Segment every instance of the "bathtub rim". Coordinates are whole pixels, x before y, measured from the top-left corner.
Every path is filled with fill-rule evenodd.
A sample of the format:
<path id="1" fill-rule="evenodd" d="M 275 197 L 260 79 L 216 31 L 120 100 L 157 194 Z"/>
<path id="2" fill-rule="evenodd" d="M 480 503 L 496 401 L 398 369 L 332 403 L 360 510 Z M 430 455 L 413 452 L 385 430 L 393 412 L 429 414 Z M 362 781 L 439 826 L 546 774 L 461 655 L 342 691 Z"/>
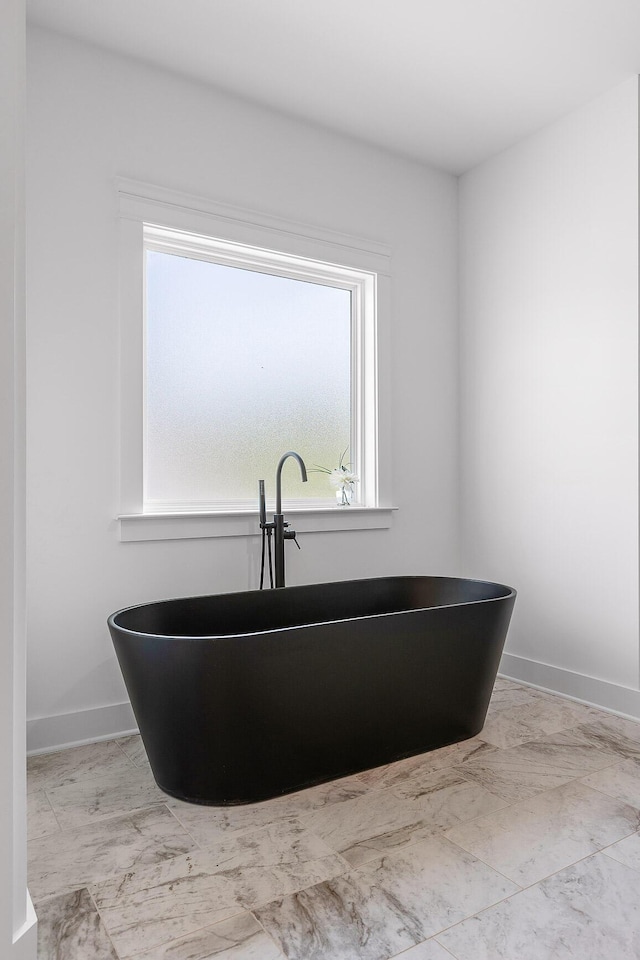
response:
<path id="1" fill-rule="evenodd" d="M 256 631 L 200 635 L 159 634 L 132 630 L 115 622 L 117 617 L 132 610 L 137 610 L 146 607 L 183 601 L 205 599 L 211 597 L 221 598 L 254 593 L 270 593 L 270 590 L 229 591 L 224 593 L 175 597 L 129 605 L 114 612 L 107 619 L 108 628 L 119 631 L 133 637 L 138 637 L 194 641 L 228 640 L 262 636 L 290 631 L 324 626 L 328 623 L 347 623 L 451 608 L 504 601 L 517 598 L 517 590 L 505 584 L 475 578 L 453 577 L 429 575 L 401 575 L 361 578 L 354 580 L 330 581 L 311 584 L 303 584 L 282 588 L 288 591 L 348 583 L 357 583 L 388 580 L 416 580 L 420 579 L 441 580 L 454 580 L 463 583 L 481 584 L 502 589 L 506 592 L 498 597 L 490 597 L 422 607 L 418 606 L 409 609 L 307 622 Z"/>

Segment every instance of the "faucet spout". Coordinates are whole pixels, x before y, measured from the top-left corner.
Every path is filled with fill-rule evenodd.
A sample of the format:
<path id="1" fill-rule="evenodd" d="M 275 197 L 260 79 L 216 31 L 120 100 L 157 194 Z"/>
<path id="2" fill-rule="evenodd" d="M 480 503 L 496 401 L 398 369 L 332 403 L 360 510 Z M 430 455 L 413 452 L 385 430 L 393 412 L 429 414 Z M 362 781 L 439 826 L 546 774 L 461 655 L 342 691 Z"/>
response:
<path id="1" fill-rule="evenodd" d="M 273 520 L 274 526 L 275 552 L 275 588 L 285 587 L 285 557 L 284 544 L 286 539 L 295 539 L 295 531 L 285 530 L 288 525 L 285 521 L 282 511 L 281 482 L 281 474 L 284 463 L 290 457 L 294 458 L 298 463 L 300 470 L 302 481 L 307 483 L 307 473 L 304 461 L 295 451 L 289 451 L 281 457 L 276 470 L 276 506 Z"/>
<path id="2" fill-rule="evenodd" d="M 275 514 L 282 514 L 281 501 L 281 476 L 282 468 L 286 460 L 290 457 L 295 459 L 299 464 L 302 482 L 307 482 L 307 473 L 305 463 L 298 453 L 294 451 L 288 451 L 281 457 L 276 470 L 276 505 Z"/>

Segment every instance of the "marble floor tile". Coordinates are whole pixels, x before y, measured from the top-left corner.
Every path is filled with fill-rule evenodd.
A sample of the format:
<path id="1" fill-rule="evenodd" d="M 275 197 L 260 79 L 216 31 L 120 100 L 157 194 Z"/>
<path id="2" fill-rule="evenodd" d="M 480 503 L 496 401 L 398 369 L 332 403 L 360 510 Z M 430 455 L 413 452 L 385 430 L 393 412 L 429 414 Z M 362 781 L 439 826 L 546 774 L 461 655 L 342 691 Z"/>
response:
<path id="1" fill-rule="evenodd" d="M 279 944 L 288 960 L 384 960 L 424 940 L 461 919 L 505 898 L 518 889 L 515 885 L 444 839 L 438 838 L 415 844 L 404 850 L 369 863 L 338 878 L 306 889 L 260 908 L 255 913 L 264 928 Z"/>
<path id="2" fill-rule="evenodd" d="M 436 939 L 449 950 L 457 960 L 636 960 L 640 955 L 640 875 L 602 854 L 596 854 L 438 935 Z"/>
<path id="3" fill-rule="evenodd" d="M 356 775 L 358 779 L 368 786 L 385 788 L 402 782 L 417 775 L 427 775 L 441 769 L 461 764 L 467 761 L 494 752 L 497 748 L 476 737 L 456 743 L 422 754 L 406 758 L 390 764 L 364 771 Z"/>
<path id="4" fill-rule="evenodd" d="M 592 708 L 570 701 L 562 700 L 545 695 L 539 694 L 529 702 L 506 708 L 489 714 L 479 737 L 498 748 L 507 748 L 573 727 L 586 722 L 595 715 Z"/>
<path id="5" fill-rule="evenodd" d="M 582 779 L 583 783 L 610 796 L 636 807 L 640 809 L 640 759 L 630 758 Z"/>
<path id="6" fill-rule="evenodd" d="M 284 821 L 254 832 L 230 837 L 216 846 L 194 852 L 150 868 L 129 871 L 126 875 L 91 887 L 91 892 L 121 957 L 127 958 L 139 952 L 196 932 L 199 928 L 343 873 L 349 866 L 319 839 L 309 834 L 296 821 Z"/>
<path id="7" fill-rule="evenodd" d="M 464 776 L 464 768 L 457 767 L 416 776 L 389 789 L 391 793 L 402 799 L 425 800 L 425 811 L 442 829 L 446 823 L 463 822 L 487 815 L 508 806 L 507 802 Z"/>
<path id="8" fill-rule="evenodd" d="M 150 770 L 131 766 L 125 777 L 104 776 L 52 788 L 47 791 L 47 796 L 60 826 L 64 830 L 73 828 L 115 816 L 124 815 L 134 811 L 164 804 L 167 797 L 157 786 Z"/>
<path id="9" fill-rule="evenodd" d="M 396 955 L 392 960 L 451 960 L 452 956 L 449 951 L 446 950 L 434 939 L 423 942 Z"/>
<path id="10" fill-rule="evenodd" d="M 137 735 L 29 758 L 29 882 L 40 920 L 40 960 L 352 960 L 582 960 L 640 960 L 637 938 L 640 871 L 640 724 L 497 677 L 486 730 L 480 737 L 259 804 L 217 808 L 182 803 L 161 793 L 153 782 L 141 738 Z"/>
<path id="11" fill-rule="evenodd" d="M 132 764 L 115 741 L 101 741 L 101 742 L 74 747 L 54 753 L 44 754 L 28 757 L 27 762 L 27 792 L 34 792 L 107 775 L 124 778 L 132 770 Z"/>
<path id="12" fill-rule="evenodd" d="M 68 894 L 50 899 L 37 907 L 38 928 L 37 930 L 38 942 L 37 952 L 39 960 L 119 960 L 93 902 L 87 890 L 81 889 Z"/>
<path id="13" fill-rule="evenodd" d="M 30 840 L 38 839 L 59 831 L 60 827 L 45 791 L 38 791 L 27 795 L 27 810 L 28 836 Z"/>
<path id="14" fill-rule="evenodd" d="M 34 901 L 80 888 L 123 872 L 139 864 L 153 864 L 185 853 L 196 847 L 195 842 L 165 807 L 138 812 L 126 817 L 115 818 L 84 826 L 72 831 L 63 831 L 28 843 L 28 885 Z"/>
<path id="15" fill-rule="evenodd" d="M 640 811 L 594 790 L 579 782 L 573 782 L 498 812 L 448 830 L 446 836 L 521 886 L 528 886 L 636 831 L 640 826 Z"/>
<path id="16" fill-rule="evenodd" d="M 636 833 L 607 847 L 603 852 L 617 861 L 626 865 L 635 870 L 640 871 L 640 834 Z"/>
<path id="17" fill-rule="evenodd" d="M 583 724 L 578 727 L 581 734 L 595 744 L 626 758 L 640 758 L 640 724 L 614 715 L 608 715 L 597 720 Z"/>
<path id="18" fill-rule="evenodd" d="M 101 916 L 122 960 L 150 950 L 189 935 L 204 927 L 244 912 L 226 878 L 216 875 L 208 856 L 198 850 L 192 853 L 166 860 L 152 868 L 130 870 L 125 874 L 111 880 L 91 885 L 90 891 L 99 909 Z"/>
<path id="19" fill-rule="evenodd" d="M 149 763 L 142 739 L 138 733 L 127 737 L 119 738 L 116 741 L 128 758 L 137 766 L 147 767 Z"/>
<path id="20" fill-rule="evenodd" d="M 284 956 L 274 942 L 251 914 L 243 913 L 232 918 L 202 929 L 188 936 L 135 955 L 131 960 L 285 960 Z"/>
<path id="21" fill-rule="evenodd" d="M 459 785 L 465 780 L 455 771 L 444 770 L 435 774 L 437 778 L 444 774 L 444 779 L 440 779 L 439 788 L 424 796 L 399 798 L 394 790 L 374 791 L 334 807 L 324 808 L 302 816 L 300 821 L 313 833 L 321 838 L 352 865 L 356 866 L 378 857 L 389 850 L 407 845 L 434 835 L 458 820 L 440 799 L 448 794 L 466 790 Z"/>
<path id="22" fill-rule="evenodd" d="M 510 682 L 500 682 L 498 677 L 490 701 L 490 711 L 497 712 L 504 709 L 529 703 L 536 700 L 538 692 L 532 688 L 523 686 Z"/>
<path id="23" fill-rule="evenodd" d="M 348 864 L 320 839 L 304 829 L 299 821 L 281 821 L 255 832 L 230 837 L 218 845 L 208 849 L 217 874 L 228 880 L 242 906 L 248 909 L 339 875 L 348 869 Z"/>
<path id="24" fill-rule="evenodd" d="M 310 811 L 339 804 L 366 794 L 369 789 L 355 777 L 350 777 L 317 786 L 259 803 L 222 807 L 205 806 L 186 803 L 169 797 L 165 798 L 167 805 L 200 845 L 216 843 L 230 834 L 254 830 L 280 820 L 293 819 Z"/>
<path id="25" fill-rule="evenodd" d="M 602 744 L 593 742 L 581 734 L 581 728 L 574 728 L 503 750 L 470 761 L 459 769 L 467 779 L 472 779 L 510 803 L 527 799 L 586 775 L 614 764 L 618 755 L 605 749 Z"/>

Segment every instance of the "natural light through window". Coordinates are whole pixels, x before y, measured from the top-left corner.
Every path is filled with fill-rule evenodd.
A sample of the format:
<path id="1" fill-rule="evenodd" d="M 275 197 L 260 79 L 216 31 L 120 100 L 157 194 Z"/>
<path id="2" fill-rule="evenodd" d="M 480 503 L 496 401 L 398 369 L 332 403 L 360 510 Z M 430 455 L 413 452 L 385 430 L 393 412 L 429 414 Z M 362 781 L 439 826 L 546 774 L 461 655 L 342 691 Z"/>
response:
<path id="1" fill-rule="evenodd" d="M 303 486 L 292 471 L 283 473 L 283 498 L 291 505 L 320 507 L 336 505 L 336 495 L 326 471 L 344 464 L 359 478 L 355 485 L 355 502 L 361 503 L 366 484 L 367 461 L 363 451 L 363 333 L 367 298 L 363 291 L 373 278 L 328 264 L 295 258 L 148 226 L 145 231 L 144 500 L 145 511 L 232 510 L 255 508 L 258 479 L 270 480 L 281 455 L 290 448 L 299 452 L 309 468 L 309 481 Z"/>
<path id="2" fill-rule="evenodd" d="M 147 503 L 220 504 L 237 505 L 256 499 L 257 479 L 270 477 L 282 453 L 290 448 L 300 451 L 310 467 L 316 464 L 336 466 L 341 452 L 351 446 L 351 290 L 148 250 L 146 268 L 147 287 L 146 374 L 146 447 L 145 498 Z M 308 484 L 292 483 L 291 493 L 295 498 L 322 499 L 334 496 L 324 473 L 310 473 Z"/>

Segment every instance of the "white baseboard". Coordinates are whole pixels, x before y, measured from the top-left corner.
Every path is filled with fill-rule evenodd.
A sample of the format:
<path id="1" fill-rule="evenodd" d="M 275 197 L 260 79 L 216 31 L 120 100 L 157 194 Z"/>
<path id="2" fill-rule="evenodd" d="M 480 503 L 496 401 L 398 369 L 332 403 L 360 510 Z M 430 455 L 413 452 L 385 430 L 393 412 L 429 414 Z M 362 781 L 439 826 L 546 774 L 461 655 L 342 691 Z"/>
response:
<path id="1" fill-rule="evenodd" d="M 636 720 L 640 720 L 640 690 L 630 688 L 510 654 L 504 653 L 499 668 L 500 675 L 609 711 Z"/>
<path id="2" fill-rule="evenodd" d="M 27 720 L 27 755 L 50 752 L 69 747 L 130 734 L 137 732 L 137 724 L 130 703 L 126 702 L 66 714 Z"/>

